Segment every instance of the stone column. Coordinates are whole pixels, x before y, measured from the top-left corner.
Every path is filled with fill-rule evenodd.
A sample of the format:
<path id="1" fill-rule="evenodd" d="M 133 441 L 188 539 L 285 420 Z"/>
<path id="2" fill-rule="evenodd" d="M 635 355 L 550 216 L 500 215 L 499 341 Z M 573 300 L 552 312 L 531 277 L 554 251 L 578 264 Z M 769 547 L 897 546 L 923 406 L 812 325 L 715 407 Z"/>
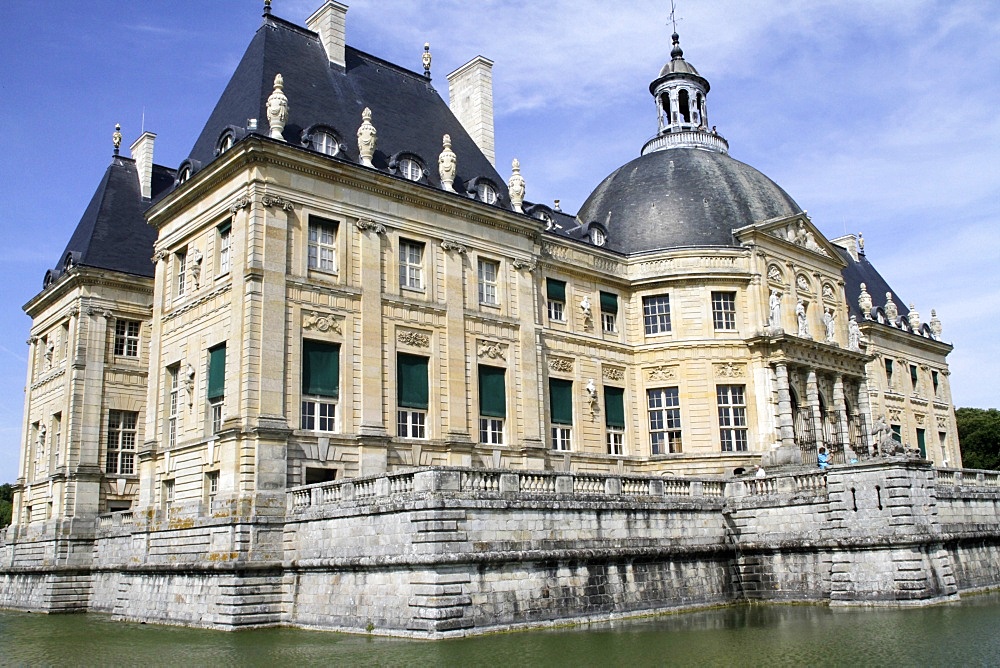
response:
<path id="1" fill-rule="evenodd" d="M 863 423 L 861 429 L 861 446 L 871 456 L 872 436 L 871 431 L 873 420 L 869 395 L 869 391 L 866 377 L 862 377 L 859 381 L 858 388 L 857 404 L 859 413 L 863 419 Z"/>
<path id="2" fill-rule="evenodd" d="M 843 376 L 839 373 L 835 375 L 833 390 L 833 399 L 836 418 L 837 429 L 839 433 L 839 442 L 843 449 L 847 463 L 857 458 L 850 442 L 850 436 L 848 426 L 848 419 L 844 391 Z"/>
<path id="3" fill-rule="evenodd" d="M 445 241 L 441 246 L 445 255 L 445 295 L 447 304 L 446 317 L 446 334 L 447 346 L 444 352 L 446 364 L 447 384 L 446 392 L 447 409 L 446 438 L 451 442 L 472 443 L 469 431 L 469 413 L 466 371 L 467 356 L 464 311 L 465 300 L 464 289 L 464 279 L 466 248 L 457 243 Z"/>
<path id="4" fill-rule="evenodd" d="M 825 445 L 824 439 L 823 418 L 820 408 L 818 385 L 816 372 L 814 368 L 808 369 L 806 389 L 807 397 L 807 403 L 810 412 L 811 426 L 814 435 L 817 452 L 819 448 Z"/>
<path id="5" fill-rule="evenodd" d="M 778 416 L 779 436 L 783 447 L 795 447 L 794 430 L 789 382 L 787 365 L 779 362 L 775 367 L 778 397 Z"/>

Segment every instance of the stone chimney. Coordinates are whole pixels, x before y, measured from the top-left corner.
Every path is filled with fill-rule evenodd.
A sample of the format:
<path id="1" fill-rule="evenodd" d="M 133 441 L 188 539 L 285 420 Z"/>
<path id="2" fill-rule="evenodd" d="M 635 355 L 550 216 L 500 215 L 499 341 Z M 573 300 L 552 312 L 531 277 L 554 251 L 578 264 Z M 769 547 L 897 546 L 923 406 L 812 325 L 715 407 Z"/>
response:
<path id="1" fill-rule="evenodd" d="M 154 143 L 156 134 L 146 131 L 130 146 L 131 157 L 135 160 L 142 199 L 151 199 L 152 174 Z"/>
<path id="2" fill-rule="evenodd" d="M 478 56 L 448 75 L 449 87 L 449 104 L 452 111 L 491 163 L 495 166 L 494 123 L 493 112 L 492 71 L 493 62 L 482 56 Z"/>
<path id="3" fill-rule="evenodd" d="M 326 0 L 323 5 L 310 16 L 306 22 L 309 29 L 319 34 L 321 42 L 328 56 L 330 62 L 342 67 L 346 66 L 345 53 L 345 31 L 347 6 L 333 0 Z"/>

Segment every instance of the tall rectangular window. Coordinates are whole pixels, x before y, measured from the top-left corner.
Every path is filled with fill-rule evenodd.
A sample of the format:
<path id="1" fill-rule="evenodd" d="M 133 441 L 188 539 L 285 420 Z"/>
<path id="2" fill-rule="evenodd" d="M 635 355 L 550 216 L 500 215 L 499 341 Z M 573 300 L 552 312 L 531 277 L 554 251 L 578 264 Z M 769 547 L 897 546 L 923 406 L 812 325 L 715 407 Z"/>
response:
<path id="1" fill-rule="evenodd" d="M 682 452 L 682 435 L 679 399 L 679 392 L 677 386 L 647 390 L 650 435 L 651 443 L 651 453 L 655 455 Z"/>
<path id="2" fill-rule="evenodd" d="M 921 458 L 927 459 L 926 444 L 926 433 L 925 429 L 921 428 L 916 428 L 916 435 L 917 445 L 920 452 Z"/>
<path id="3" fill-rule="evenodd" d="M 60 339 L 61 345 L 61 358 L 66 359 L 68 355 L 70 339 L 70 327 L 68 322 L 64 322 L 61 327 L 61 335 Z"/>
<path id="4" fill-rule="evenodd" d="M 423 439 L 427 438 L 426 427 L 426 419 L 429 402 L 428 381 L 428 357 L 398 353 L 397 360 L 397 432 L 398 437 Z"/>
<path id="5" fill-rule="evenodd" d="M 478 369 L 480 416 L 479 422 L 480 438 L 480 443 L 487 444 L 504 444 L 504 424 L 506 416 L 505 368 L 480 365 Z"/>
<path id="6" fill-rule="evenodd" d="M 499 263 L 493 261 L 480 259 L 478 262 L 478 281 L 479 303 L 494 306 L 499 304 L 498 287 Z"/>
<path id="7" fill-rule="evenodd" d="M 168 397 L 167 402 L 167 444 L 170 449 L 176 445 L 178 429 L 178 421 L 180 412 L 179 381 L 179 365 L 174 365 L 167 368 Z"/>
<path id="8" fill-rule="evenodd" d="M 618 296 L 612 293 L 601 291 L 600 294 L 601 318 L 602 326 L 603 331 L 607 333 L 616 333 L 617 331 Z"/>
<path id="9" fill-rule="evenodd" d="M 210 471 L 206 473 L 205 484 L 205 490 L 210 512 L 211 510 L 211 506 L 215 499 L 218 493 L 220 471 Z"/>
<path id="10" fill-rule="evenodd" d="M 902 443 L 901 430 L 901 425 L 897 424 L 890 425 L 893 440 L 898 443 Z"/>
<path id="11" fill-rule="evenodd" d="M 548 317 L 550 321 L 565 322 L 566 282 L 559 280 L 550 278 L 546 278 L 546 290 Z"/>
<path id="12" fill-rule="evenodd" d="M 572 403 L 572 381 L 552 378 L 549 382 L 550 414 L 552 443 L 553 450 L 567 451 L 571 449 L 573 416 Z"/>
<path id="13" fill-rule="evenodd" d="M 886 382 L 887 388 L 890 392 L 893 388 L 893 360 L 888 358 L 884 359 L 884 365 L 886 377 Z"/>
<path id="14" fill-rule="evenodd" d="M 670 332 L 671 328 L 669 295 L 658 295 L 643 298 L 643 313 L 645 333 L 647 336 Z"/>
<path id="15" fill-rule="evenodd" d="M 175 260 L 174 264 L 175 274 L 175 296 L 179 298 L 185 295 L 187 272 L 187 254 L 186 249 L 175 253 Z"/>
<path id="16" fill-rule="evenodd" d="M 227 222 L 217 227 L 218 261 L 218 268 L 217 273 L 221 275 L 229 272 L 231 263 L 230 251 L 231 249 L 231 223 Z"/>
<path id="17" fill-rule="evenodd" d="M 911 389 L 916 392 L 919 382 L 918 369 L 917 365 L 911 364 L 909 365 L 911 384 Z"/>
<path id="18" fill-rule="evenodd" d="M 719 292 L 713 291 L 711 294 L 713 319 L 714 329 L 718 331 L 730 331 L 736 329 L 736 305 L 735 307 L 736 296 L 736 292 Z"/>
<path id="19" fill-rule="evenodd" d="M 221 429 L 225 389 L 226 344 L 224 343 L 209 349 L 209 360 L 207 398 L 209 403 L 211 434 L 217 434 Z"/>
<path id="20" fill-rule="evenodd" d="M 939 389 L 939 376 L 938 371 L 932 369 L 931 373 L 932 385 L 934 396 L 935 398 L 938 397 Z"/>
<path id="21" fill-rule="evenodd" d="M 407 240 L 400 240 L 399 267 L 400 287 L 418 290 L 424 289 L 423 269 L 424 244 Z"/>
<path id="22" fill-rule="evenodd" d="M 139 356 L 140 329 L 141 325 L 140 321 L 118 319 L 115 324 L 114 355 L 134 358 Z"/>
<path id="23" fill-rule="evenodd" d="M 333 272 L 337 271 L 336 254 L 336 246 L 337 224 L 332 221 L 310 215 L 308 227 L 308 268 L 322 271 Z"/>
<path id="24" fill-rule="evenodd" d="M 333 433 L 336 429 L 336 411 L 339 395 L 339 345 L 303 339 L 302 366 L 302 398 L 301 429 Z"/>
<path id="25" fill-rule="evenodd" d="M 748 445 L 745 391 L 745 385 L 719 385 L 717 389 L 717 398 L 721 447 L 723 452 L 748 451 Z"/>
<path id="26" fill-rule="evenodd" d="M 604 386 L 606 438 L 607 453 L 614 455 L 623 455 L 623 450 L 625 427 L 624 396 L 624 388 Z"/>
<path id="27" fill-rule="evenodd" d="M 137 435 L 137 428 L 138 412 L 111 410 L 109 412 L 105 472 L 109 474 L 130 475 L 135 474 L 134 463 Z"/>
<path id="28" fill-rule="evenodd" d="M 57 469 L 60 465 L 62 436 L 61 421 L 61 412 L 53 414 L 52 419 L 52 430 L 53 434 L 52 441 L 53 465 Z"/>
<path id="29" fill-rule="evenodd" d="M 162 502 L 165 509 L 169 509 L 174 500 L 175 482 L 173 479 L 168 479 L 163 482 Z"/>

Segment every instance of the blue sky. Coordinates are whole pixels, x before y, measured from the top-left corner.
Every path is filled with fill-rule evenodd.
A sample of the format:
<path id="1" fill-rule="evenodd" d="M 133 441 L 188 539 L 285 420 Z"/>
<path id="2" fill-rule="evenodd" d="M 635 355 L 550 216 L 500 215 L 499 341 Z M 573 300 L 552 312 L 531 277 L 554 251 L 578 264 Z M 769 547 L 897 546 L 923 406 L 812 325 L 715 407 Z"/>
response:
<path id="1" fill-rule="evenodd" d="M 678 27 L 685 56 L 713 86 L 707 100 L 710 121 L 729 140 L 731 155 L 761 170 L 790 193 L 828 237 L 863 231 L 868 255 L 904 301 L 913 302 L 925 320 L 935 308 L 955 349 L 950 358 L 956 406 L 995 407 L 992 383 L 1000 374 L 1000 239 L 1000 3 L 990 1 L 681 0 Z M 20 307 L 39 291 L 46 268 L 54 265 L 110 161 L 114 125 L 121 122 L 126 148 L 144 128 L 157 133 L 155 162 L 175 167 L 184 159 L 260 22 L 262 0 L 94 0 L 7 0 L 0 28 L 0 91 L 0 223 L 4 232 L 0 263 L 0 482 L 16 478 L 22 417 L 29 321 Z M 562 200 L 564 210 L 575 211 L 604 176 L 633 158 L 657 126 L 648 86 L 670 54 L 667 1 L 618 3 L 559 0 L 545 2 L 368 0 L 350 3 L 346 35 L 350 45 L 418 71 L 424 41 L 431 42 L 435 86 L 447 97 L 446 74 L 479 53 L 494 60 L 497 165 L 508 176 L 511 158 L 519 157 L 531 201 Z M 274 14 L 302 24 L 320 0 L 274 0 Z"/>

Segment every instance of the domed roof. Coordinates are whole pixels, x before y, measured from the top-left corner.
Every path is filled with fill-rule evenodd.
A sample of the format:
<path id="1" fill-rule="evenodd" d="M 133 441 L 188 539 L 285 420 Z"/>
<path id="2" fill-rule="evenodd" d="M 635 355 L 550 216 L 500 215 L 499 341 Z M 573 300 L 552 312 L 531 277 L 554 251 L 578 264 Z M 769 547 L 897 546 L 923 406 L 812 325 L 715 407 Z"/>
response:
<path id="1" fill-rule="evenodd" d="M 606 227 L 608 249 L 629 254 L 662 249 L 695 246 L 736 246 L 731 230 L 759 221 L 801 213 L 801 209 L 787 193 L 759 171 L 723 153 L 696 148 L 671 148 L 647 153 L 621 167 L 602 181 L 584 203 L 577 217 L 585 228 L 592 222 Z"/>

